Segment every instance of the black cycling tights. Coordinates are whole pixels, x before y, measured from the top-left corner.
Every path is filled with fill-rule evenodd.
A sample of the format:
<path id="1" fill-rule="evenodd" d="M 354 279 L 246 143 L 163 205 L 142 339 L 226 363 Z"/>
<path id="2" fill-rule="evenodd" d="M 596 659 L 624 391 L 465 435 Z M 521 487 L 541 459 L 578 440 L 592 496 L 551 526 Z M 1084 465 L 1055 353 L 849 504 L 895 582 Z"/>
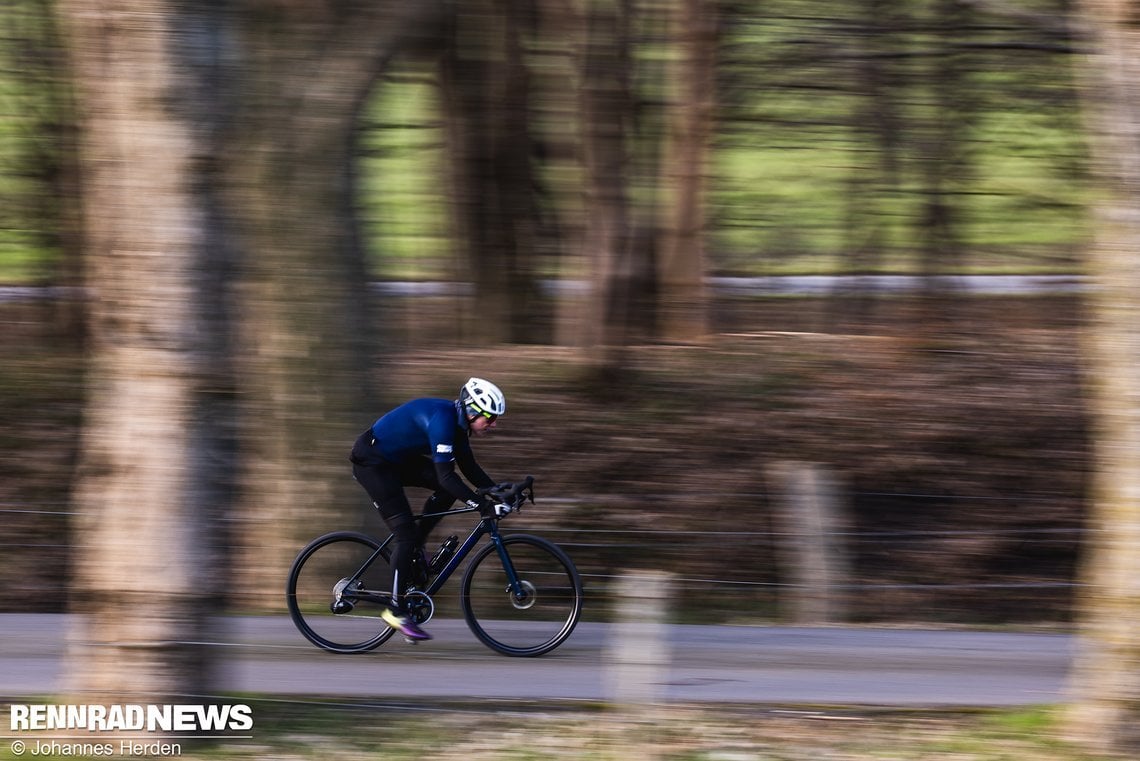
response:
<path id="1" fill-rule="evenodd" d="M 425 501 L 423 513 L 429 515 L 449 509 L 456 499 L 451 494 L 440 489 L 432 463 L 425 459 L 423 465 L 395 467 L 390 465 L 370 466 L 353 464 L 353 475 L 369 495 L 389 529 L 394 534 L 390 564 L 393 570 L 392 593 L 398 610 L 402 610 L 403 593 L 410 582 L 412 559 L 440 518 L 423 518 L 417 526 L 404 490 L 405 485 L 433 489 L 433 494 Z"/>

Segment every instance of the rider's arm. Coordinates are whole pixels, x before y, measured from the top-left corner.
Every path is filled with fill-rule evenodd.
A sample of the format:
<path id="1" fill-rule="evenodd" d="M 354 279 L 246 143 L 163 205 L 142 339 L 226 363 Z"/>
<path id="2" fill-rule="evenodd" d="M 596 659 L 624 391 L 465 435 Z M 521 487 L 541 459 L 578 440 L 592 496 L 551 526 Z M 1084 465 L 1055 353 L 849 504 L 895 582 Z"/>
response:
<path id="1" fill-rule="evenodd" d="M 477 488 L 487 488 L 495 485 L 495 483 L 475 460 L 471 447 L 457 444 L 455 448 L 455 461 L 464 477 Z"/>
<path id="2" fill-rule="evenodd" d="M 455 471 L 455 459 L 444 462 L 435 461 L 434 466 L 436 475 L 440 485 L 451 494 L 465 503 L 470 507 L 479 507 L 482 501 L 479 495 L 467 486 Z"/>
<path id="3" fill-rule="evenodd" d="M 478 488 L 493 486 L 494 482 L 486 474 L 475 462 L 468 439 L 457 431 L 454 412 L 449 408 L 432 417 L 428 432 L 432 448 L 432 458 L 438 482 L 442 488 L 471 507 L 480 507 L 484 500 L 461 479 L 455 468 L 457 464 L 464 475 Z"/>

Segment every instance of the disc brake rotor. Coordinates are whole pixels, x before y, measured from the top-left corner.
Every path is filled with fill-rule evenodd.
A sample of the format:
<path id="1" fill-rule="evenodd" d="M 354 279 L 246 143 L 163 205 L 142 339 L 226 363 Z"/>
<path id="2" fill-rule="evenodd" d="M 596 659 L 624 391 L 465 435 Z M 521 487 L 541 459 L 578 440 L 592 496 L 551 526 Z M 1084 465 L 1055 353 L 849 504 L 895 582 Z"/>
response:
<path id="1" fill-rule="evenodd" d="M 520 580 L 519 585 L 524 593 L 521 599 L 515 595 L 509 586 L 506 590 L 512 606 L 520 610 L 528 609 L 536 603 L 537 599 L 536 589 L 533 584 L 525 580 Z"/>

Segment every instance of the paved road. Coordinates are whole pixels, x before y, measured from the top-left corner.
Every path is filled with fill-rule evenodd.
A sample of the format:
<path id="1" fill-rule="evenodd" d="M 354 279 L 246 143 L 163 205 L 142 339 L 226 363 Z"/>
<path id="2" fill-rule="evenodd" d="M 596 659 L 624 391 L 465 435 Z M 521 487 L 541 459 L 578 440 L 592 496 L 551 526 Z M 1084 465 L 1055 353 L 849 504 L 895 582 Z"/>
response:
<path id="1" fill-rule="evenodd" d="M 654 679 L 666 699 L 680 702 L 913 706 L 993 706 L 1042 704 L 1060 701 L 1074 641 L 1065 635 L 857 628 L 802 628 L 726 626 L 675 626 L 668 629 L 671 664 Z M 582 624 L 558 651 L 537 659 L 505 658 L 479 645 L 461 621 L 435 620 L 428 627 L 436 639 L 414 647 L 396 639 L 367 655 L 341 656 L 323 653 L 303 640 L 286 617 L 228 619 L 230 633 L 215 644 L 226 662 L 223 690 L 282 695 L 333 695 L 380 698 L 476 698 L 538 700 L 602 700 L 613 694 L 608 627 L 598 624 Z M 60 615 L 13 614 L 0 616 L 0 695 L 13 696 L 50 694 L 61 687 L 61 657 L 68 618 Z"/>

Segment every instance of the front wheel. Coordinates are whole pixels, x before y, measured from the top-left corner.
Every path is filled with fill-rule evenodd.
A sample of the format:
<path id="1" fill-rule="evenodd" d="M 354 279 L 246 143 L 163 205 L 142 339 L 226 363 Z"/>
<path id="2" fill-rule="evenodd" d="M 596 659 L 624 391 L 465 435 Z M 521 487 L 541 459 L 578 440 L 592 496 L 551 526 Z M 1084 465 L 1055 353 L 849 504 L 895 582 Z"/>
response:
<path id="1" fill-rule="evenodd" d="M 300 552 L 293 564 L 288 578 L 286 594 L 290 614 L 299 631 L 311 642 L 321 648 L 336 653 L 359 653 L 374 649 L 392 636 L 394 632 L 379 616 L 386 606 L 383 590 L 390 589 L 391 574 L 386 550 L 381 550 L 379 543 L 366 535 L 353 532 L 335 532 L 315 539 Z"/>
<path id="2" fill-rule="evenodd" d="M 493 542 L 484 546 L 471 560 L 462 580 L 461 605 L 468 626 L 478 639 L 493 650 L 509 656 L 538 656 L 553 650 L 570 636 L 580 617 L 583 598 L 582 580 L 572 561 L 558 546 L 536 536 L 517 534 L 502 537 L 503 552 L 509 562 L 505 561 Z M 516 585 L 507 571 L 512 568 Z"/>

